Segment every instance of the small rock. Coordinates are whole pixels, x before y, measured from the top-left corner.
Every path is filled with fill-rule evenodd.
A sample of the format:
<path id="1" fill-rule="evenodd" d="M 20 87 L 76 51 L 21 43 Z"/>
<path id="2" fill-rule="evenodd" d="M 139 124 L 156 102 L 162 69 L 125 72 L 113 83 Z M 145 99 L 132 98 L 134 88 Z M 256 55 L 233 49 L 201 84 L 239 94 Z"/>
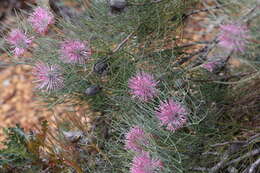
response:
<path id="1" fill-rule="evenodd" d="M 63 131 L 64 137 L 71 142 L 76 142 L 81 138 L 83 137 L 83 132 L 79 131 L 67 131 L 69 132 Z"/>
<path id="2" fill-rule="evenodd" d="M 108 70 L 108 64 L 105 60 L 101 60 L 97 62 L 94 66 L 94 67 L 93 71 L 98 74 L 103 75 L 107 74 Z"/>
<path id="3" fill-rule="evenodd" d="M 8 104 L 5 104 L 1 106 L 3 111 L 6 112 L 7 112 L 12 109 L 12 105 Z"/>
<path id="4" fill-rule="evenodd" d="M 64 136 L 68 141 L 72 143 L 76 143 L 87 144 L 91 142 L 91 139 L 87 138 L 82 131 L 63 131 Z"/>
<path id="5" fill-rule="evenodd" d="M 122 12 L 125 8 L 127 4 L 127 1 L 125 0 L 110 0 L 109 2 L 111 13 L 113 14 Z"/>
<path id="6" fill-rule="evenodd" d="M 101 87 L 97 85 L 92 85 L 94 86 L 91 86 L 85 90 L 85 94 L 88 96 L 93 96 L 97 94 L 99 92 L 101 91 L 99 90 L 103 89 Z"/>
<path id="7" fill-rule="evenodd" d="M 8 79 L 3 81 L 3 86 L 7 87 L 10 83 L 10 80 Z"/>

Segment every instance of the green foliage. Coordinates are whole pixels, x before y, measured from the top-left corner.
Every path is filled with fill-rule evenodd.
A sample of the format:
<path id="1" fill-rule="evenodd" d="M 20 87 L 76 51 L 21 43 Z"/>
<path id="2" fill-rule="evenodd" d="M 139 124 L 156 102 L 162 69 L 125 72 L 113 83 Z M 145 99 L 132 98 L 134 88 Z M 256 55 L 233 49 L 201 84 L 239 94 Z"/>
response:
<path id="1" fill-rule="evenodd" d="M 34 160 L 34 154 L 30 153 L 27 147 L 28 135 L 24 133 L 23 129 L 17 125 L 16 127 L 10 128 L 5 129 L 5 133 L 7 137 L 5 140 L 4 144 L 7 148 L 0 150 L 0 158 L 1 158 L 0 162 L 0 166 L 3 168 L 9 168 L 22 167 L 32 162 L 33 158 Z"/>

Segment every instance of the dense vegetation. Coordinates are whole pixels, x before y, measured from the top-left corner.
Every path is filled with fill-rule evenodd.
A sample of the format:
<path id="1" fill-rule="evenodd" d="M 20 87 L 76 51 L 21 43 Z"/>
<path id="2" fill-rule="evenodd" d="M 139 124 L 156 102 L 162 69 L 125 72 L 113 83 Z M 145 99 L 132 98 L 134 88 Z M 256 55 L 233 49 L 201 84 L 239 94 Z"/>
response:
<path id="1" fill-rule="evenodd" d="M 48 120 L 43 121 L 38 131 L 27 133 L 19 126 L 6 129 L 7 138 L 5 142 L 6 148 L 0 151 L 0 172 L 68 172 L 123 173 L 127 172 L 138 173 L 208 172 L 255 173 L 259 171 L 260 140 L 259 117 L 260 90 L 259 65 L 260 58 L 259 24 L 260 2 L 256 0 L 214 0 L 211 4 L 197 0 L 128 0 L 112 0 L 108 2 L 101 0 L 86 1 L 82 0 L 80 12 L 57 11 L 42 2 L 29 14 L 19 13 L 18 18 L 22 19 L 17 29 L 12 29 L 5 39 L 7 45 L 3 48 L 13 56 L 19 56 L 21 61 L 16 63 L 25 63 L 34 67 L 35 83 L 35 91 L 49 109 L 53 109 L 60 104 L 79 106 L 89 105 L 88 110 L 79 114 L 73 110 L 67 113 L 67 117 L 56 117 L 56 127 L 50 126 Z M 210 40 L 184 42 L 187 20 L 206 12 L 206 25 L 201 27 Z M 32 53 L 33 58 L 24 57 L 26 51 Z M 232 61 L 240 62 L 237 66 L 232 65 Z M 91 124 L 85 120 L 90 118 Z M 194 30 L 194 34 L 201 35 Z"/>

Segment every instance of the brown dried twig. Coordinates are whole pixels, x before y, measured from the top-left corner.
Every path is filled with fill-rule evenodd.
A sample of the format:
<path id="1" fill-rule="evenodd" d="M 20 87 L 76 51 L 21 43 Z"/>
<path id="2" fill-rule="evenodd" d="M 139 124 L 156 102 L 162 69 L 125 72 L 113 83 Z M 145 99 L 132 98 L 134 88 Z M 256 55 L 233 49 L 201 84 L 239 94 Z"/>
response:
<path id="1" fill-rule="evenodd" d="M 115 53 L 116 52 L 123 47 L 130 38 L 134 35 L 136 31 L 135 31 L 131 33 L 119 44 L 118 45 L 112 52 Z"/>
<path id="2" fill-rule="evenodd" d="M 220 9 L 220 8 L 228 5 L 228 4 L 224 5 L 219 5 L 208 8 L 198 9 L 200 10 L 194 10 L 183 16 L 185 17 L 185 18 L 190 16 L 196 14 L 203 12 L 207 12 L 211 10 Z"/>

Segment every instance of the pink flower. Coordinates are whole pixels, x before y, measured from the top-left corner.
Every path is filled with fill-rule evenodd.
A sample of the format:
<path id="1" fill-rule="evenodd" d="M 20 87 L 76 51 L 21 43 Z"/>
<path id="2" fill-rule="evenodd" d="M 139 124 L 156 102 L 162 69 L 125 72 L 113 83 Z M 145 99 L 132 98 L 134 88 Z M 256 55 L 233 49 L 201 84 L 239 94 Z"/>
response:
<path id="1" fill-rule="evenodd" d="M 161 124 L 167 126 L 166 128 L 169 130 L 174 132 L 175 131 L 184 126 L 184 125 L 187 121 L 187 116 L 186 118 L 187 113 L 184 107 L 179 103 L 175 102 L 171 99 L 165 102 L 161 102 L 161 103 L 156 113 L 156 114 L 158 118 L 161 122 Z"/>
<path id="2" fill-rule="evenodd" d="M 216 68 L 219 63 L 220 62 L 214 61 L 212 62 L 210 62 L 203 64 L 202 65 L 203 68 L 211 72 L 213 72 L 215 68 Z"/>
<path id="3" fill-rule="evenodd" d="M 221 25 L 220 28 L 220 33 L 218 37 L 219 41 L 219 45 L 224 48 L 231 50 L 237 51 L 244 52 L 247 41 L 246 39 L 249 37 L 248 32 L 248 30 L 246 26 L 237 24 L 228 24 L 224 25 Z"/>
<path id="4" fill-rule="evenodd" d="M 213 72 L 218 70 L 223 67 L 223 66 L 225 63 L 225 61 L 220 59 L 216 60 L 211 60 L 211 61 L 201 65 L 202 67 L 203 68 L 209 71 L 209 72 Z"/>
<path id="5" fill-rule="evenodd" d="M 15 47 L 14 52 L 15 55 L 18 56 L 22 55 L 25 51 L 30 45 L 32 42 L 32 40 L 28 38 L 27 37 L 21 30 L 17 29 L 13 29 L 9 34 L 9 35 L 6 39 L 7 41 Z"/>
<path id="6" fill-rule="evenodd" d="M 147 145 L 148 143 L 148 141 L 147 136 L 143 130 L 143 129 L 138 126 L 134 126 L 134 128 L 133 126 L 127 134 L 126 133 L 125 139 L 126 137 L 125 144 L 125 148 L 128 149 L 129 149 L 133 151 L 140 152 L 142 151 L 142 147 L 143 145 Z"/>
<path id="7" fill-rule="evenodd" d="M 131 89 L 130 93 L 134 96 L 132 97 L 136 97 L 140 100 L 143 101 L 147 101 L 155 97 L 157 94 L 156 86 L 158 82 L 154 80 L 154 78 L 153 76 L 149 74 L 144 72 L 140 72 L 133 77 L 129 79 L 129 88 Z"/>
<path id="8" fill-rule="evenodd" d="M 132 165 L 130 172 L 133 173 L 153 173 L 157 172 L 159 168 L 162 168 L 162 162 L 158 159 L 156 160 L 151 158 L 149 153 L 148 152 L 144 152 L 134 157 Z"/>
<path id="9" fill-rule="evenodd" d="M 61 68 L 57 65 L 51 65 L 45 64 L 42 62 L 38 62 L 40 63 L 37 63 L 34 69 L 35 71 L 35 73 L 34 73 L 37 79 L 36 81 L 38 84 L 38 88 L 41 89 L 48 91 L 51 91 L 63 88 L 64 86 L 64 80 L 63 76 L 61 72 Z"/>
<path id="10" fill-rule="evenodd" d="M 48 28 L 49 25 L 54 24 L 54 17 L 52 13 L 46 9 L 41 7 L 36 7 L 38 8 L 35 8 L 33 13 L 30 16 L 28 20 L 32 25 L 35 31 L 38 33 L 43 35 L 44 34 L 47 32 Z"/>
<path id="11" fill-rule="evenodd" d="M 73 40 L 71 41 L 66 41 L 61 44 L 61 55 L 60 59 L 67 63 L 71 63 L 84 64 L 87 59 L 89 59 L 92 54 L 91 48 L 85 43 L 81 41 Z"/>

